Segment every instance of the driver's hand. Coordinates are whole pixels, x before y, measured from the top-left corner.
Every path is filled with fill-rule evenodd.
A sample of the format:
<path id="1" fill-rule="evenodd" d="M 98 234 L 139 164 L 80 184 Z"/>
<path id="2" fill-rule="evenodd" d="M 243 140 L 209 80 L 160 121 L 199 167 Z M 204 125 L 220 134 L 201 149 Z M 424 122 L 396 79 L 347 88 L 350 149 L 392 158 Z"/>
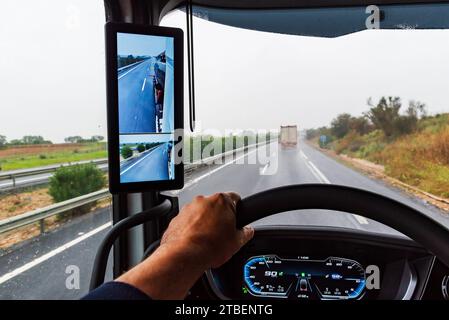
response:
<path id="1" fill-rule="evenodd" d="M 241 230 L 236 230 L 236 204 L 240 197 L 235 193 L 218 193 L 211 196 L 198 196 L 193 201 L 182 208 L 177 217 L 172 220 L 162 238 L 160 247 L 147 259 L 119 277 L 116 281 L 127 283 L 141 290 L 154 299 L 182 299 L 197 280 L 208 268 L 220 266 L 225 262 L 253 237 L 255 231 L 250 227 L 246 227 Z"/>
<path id="2" fill-rule="evenodd" d="M 236 203 L 241 199 L 238 194 L 231 192 L 225 193 L 217 193 L 210 196 L 198 196 L 194 198 L 192 202 L 184 206 L 177 216 L 172 220 L 162 238 L 161 242 L 161 246 L 165 245 L 169 246 L 173 245 L 188 248 L 188 251 L 198 254 L 198 259 L 202 260 L 206 267 L 218 267 L 228 260 L 245 244 L 253 237 L 254 231 L 252 227 L 247 226 L 240 230 L 236 230 Z"/>

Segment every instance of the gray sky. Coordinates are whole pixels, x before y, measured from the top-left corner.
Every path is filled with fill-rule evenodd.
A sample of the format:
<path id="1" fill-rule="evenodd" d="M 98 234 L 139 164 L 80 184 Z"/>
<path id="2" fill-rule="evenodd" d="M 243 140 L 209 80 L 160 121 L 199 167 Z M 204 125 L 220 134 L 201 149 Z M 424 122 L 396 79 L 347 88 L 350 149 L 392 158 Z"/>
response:
<path id="1" fill-rule="evenodd" d="M 265 33 L 233 28 L 195 19 L 195 40 L 197 117 L 202 121 L 202 127 L 219 129 L 276 128 L 282 124 L 297 124 L 302 128 L 326 125 L 337 114 L 343 112 L 359 114 L 367 110 L 366 99 L 371 96 L 376 99 L 383 95 L 398 95 L 406 102 L 410 99 L 420 100 L 428 105 L 431 112 L 449 112 L 449 30 L 419 31 L 410 30 L 392 31 L 367 31 L 334 39 L 323 39 Z M 3 0 L 0 15 L 0 125 L 0 133 L 10 139 L 19 138 L 27 134 L 38 134 L 57 142 L 62 142 L 64 137 L 72 135 L 88 136 L 98 134 L 106 135 L 106 118 L 104 64 L 104 39 L 103 35 L 104 9 L 102 1 L 82 0 L 28 0 L 18 5 L 16 0 Z M 165 18 L 162 25 L 184 27 L 185 15 L 176 11 Z"/>
<path id="2" fill-rule="evenodd" d="M 165 51 L 167 37 L 153 36 L 143 35 L 124 33 L 118 33 L 117 38 L 117 55 L 151 56 L 155 56 Z"/>

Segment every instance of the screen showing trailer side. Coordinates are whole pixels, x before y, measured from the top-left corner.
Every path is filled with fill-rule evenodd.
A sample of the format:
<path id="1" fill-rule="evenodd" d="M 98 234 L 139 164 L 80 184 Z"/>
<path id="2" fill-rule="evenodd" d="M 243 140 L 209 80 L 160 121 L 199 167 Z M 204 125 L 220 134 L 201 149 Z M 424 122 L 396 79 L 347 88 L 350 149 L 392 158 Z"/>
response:
<path id="1" fill-rule="evenodd" d="M 175 179 L 174 160 L 174 44 L 174 37 L 158 36 L 127 33 L 117 33 L 117 70 L 118 104 L 119 147 L 120 167 L 120 183 L 127 183 L 170 180 Z"/>

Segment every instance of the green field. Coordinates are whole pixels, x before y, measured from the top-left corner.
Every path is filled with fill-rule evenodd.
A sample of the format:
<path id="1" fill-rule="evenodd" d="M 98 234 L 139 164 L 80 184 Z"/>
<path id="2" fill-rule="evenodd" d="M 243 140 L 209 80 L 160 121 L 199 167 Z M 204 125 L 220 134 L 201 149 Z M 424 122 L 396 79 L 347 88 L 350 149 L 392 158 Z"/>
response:
<path id="1" fill-rule="evenodd" d="M 2 171 L 24 169 L 62 163 L 99 159 L 107 157 L 107 147 L 106 143 L 85 143 L 81 144 L 64 144 L 41 146 L 36 146 L 9 148 L 0 150 L 0 166 Z"/>

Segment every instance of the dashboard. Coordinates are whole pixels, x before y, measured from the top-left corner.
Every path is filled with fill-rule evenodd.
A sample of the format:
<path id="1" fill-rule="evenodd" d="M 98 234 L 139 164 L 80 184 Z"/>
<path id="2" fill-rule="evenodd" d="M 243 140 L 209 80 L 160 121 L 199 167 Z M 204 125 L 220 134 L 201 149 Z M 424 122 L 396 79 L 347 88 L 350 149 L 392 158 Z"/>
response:
<path id="1" fill-rule="evenodd" d="M 257 227 L 254 239 L 243 248 L 229 261 L 218 269 L 209 270 L 201 281 L 201 286 L 207 291 L 207 298 L 256 300 L 263 299 L 313 300 L 371 300 L 375 299 L 390 300 L 428 299 L 437 300 L 448 299 L 449 269 L 412 240 L 401 236 L 370 233 L 363 231 L 324 227 L 270 227 Z M 193 290 L 190 296 L 206 297 L 198 295 L 198 290 Z"/>
<path id="2" fill-rule="evenodd" d="M 339 257 L 329 257 L 325 259 L 311 259 L 307 256 L 299 256 L 295 258 L 281 258 L 276 255 L 263 255 L 249 258 L 244 265 L 244 287 L 252 296 L 262 297 L 304 299 L 357 299 L 363 294 L 365 286 L 365 270 L 361 264 L 357 261 Z"/>
<path id="3" fill-rule="evenodd" d="M 358 299 L 362 294 L 365 287 L 365 271 L 361 264 L 354 260 L 336 257 L 314 260 L 306 256 L 302 256 L 295 258 L 280 258 L 275 255 L 264 255 L 249 258 L 244 267 L 244 284 L 247 292 L 256 297 L 288 298 L 299 299 Z"/>

